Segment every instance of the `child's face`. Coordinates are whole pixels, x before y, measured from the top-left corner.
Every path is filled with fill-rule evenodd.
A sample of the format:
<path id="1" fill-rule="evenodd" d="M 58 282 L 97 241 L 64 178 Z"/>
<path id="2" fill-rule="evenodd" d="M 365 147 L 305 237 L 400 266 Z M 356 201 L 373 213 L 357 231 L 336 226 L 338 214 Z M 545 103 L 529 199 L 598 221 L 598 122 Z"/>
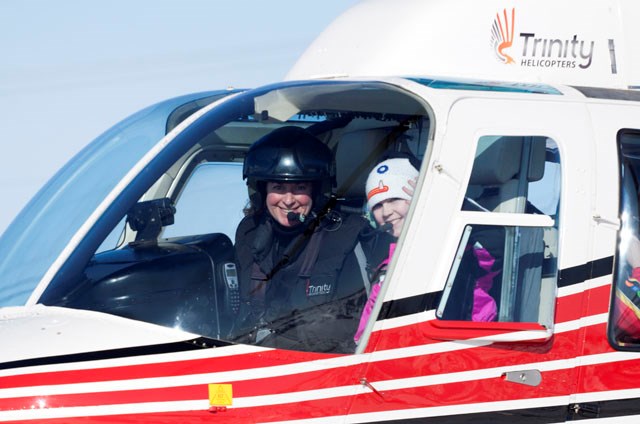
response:
<path id="1" fill-rule="evenodd" d="M 382 201 L 374 206 L 372 212 L 377 224 L 381 226 L 388 223 L 392 225 L 392 233 L 394 237 L 399 237 L 406 215 L 408 211 L 410 202 L 408 200 L 397 198 L 393 198 Z"/>

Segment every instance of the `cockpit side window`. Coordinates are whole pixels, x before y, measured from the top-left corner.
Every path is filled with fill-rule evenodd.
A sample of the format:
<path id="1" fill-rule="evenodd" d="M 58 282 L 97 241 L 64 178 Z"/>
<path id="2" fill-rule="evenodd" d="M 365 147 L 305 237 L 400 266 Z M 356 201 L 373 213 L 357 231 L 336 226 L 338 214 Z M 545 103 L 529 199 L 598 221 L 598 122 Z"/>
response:
<path id="1" fill-rule="evenodd" d="M 611 298 L 611 304 L 608 331 L 609 341 L 614 348 L 625 350 L 638 350 L 640 346 L 640 213 L 638 200 L 640 191 L 640 131 L 624 131 L 619 134 L 620 182 L 620 211 L 621 227 L 618 234 L 618 243 L 615 263 L 613 291 Z"/>
<path id="2" fill-rule="evenodd" d="M 558 213 L 560 201 L 560 164 L 556 142 L 548 138 L 536 136 L 488 136 L 480 138 L 462 208 L 468 218 L 437 313 L 439 319 L 484 322 L 519 322 L 538 323 L 548 328 L 552 326 L 557 274 L 557 253 Z M 490 216 L 497 213 L 514 214 L 517 225 L 496 225 Z"/>
<path id="3" fill-rule="evenodd" d="M 174 224 L 166 228 L 163 233 L 164 239 L 179 236 L 213 233 L 223 233 L 233 240 L 237 225 L 243 217 L 243 209 L 247 206 L 248 200 L 246 185 L 242 179 L 242 163 L 236 162 L 204 162 L 197 165 L 186 182 L 184 187 L 176 201 L 176 211 Z M 221 198 L 226 200 L 220 203 Z"/>

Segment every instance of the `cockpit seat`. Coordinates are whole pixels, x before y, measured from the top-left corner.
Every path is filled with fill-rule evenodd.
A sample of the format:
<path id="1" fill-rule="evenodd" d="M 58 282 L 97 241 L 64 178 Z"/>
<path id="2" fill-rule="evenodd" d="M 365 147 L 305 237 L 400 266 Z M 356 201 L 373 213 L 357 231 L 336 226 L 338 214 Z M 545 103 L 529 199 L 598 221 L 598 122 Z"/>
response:
<path id="1" fill-rule="evenodd" d="M 482 137 L 479 142 L 467 193 L 467 197 L 474 200 L 483 210 L 494 212 L 525 213 L 526 209 L 527 183 L 540 180 L 544 174 L 545 158 L 545 144 L 543 139 L 534 139 L 527 142 L 521 138 L 511 137 L 502 137 L 496 138 Z"/>
<path id="2" fill-rule="evenodd" d="M 362 213 L 366 200 L 365 186 L 369 172 L 376 164 L 387 147 L 385 138 L 388 134 L 388 130 L 380 129 L 370 129 L 345 133 L 337 146 L 335 154 L 337 193 L 339 205 L 343 211 L 358 213 Z"/>

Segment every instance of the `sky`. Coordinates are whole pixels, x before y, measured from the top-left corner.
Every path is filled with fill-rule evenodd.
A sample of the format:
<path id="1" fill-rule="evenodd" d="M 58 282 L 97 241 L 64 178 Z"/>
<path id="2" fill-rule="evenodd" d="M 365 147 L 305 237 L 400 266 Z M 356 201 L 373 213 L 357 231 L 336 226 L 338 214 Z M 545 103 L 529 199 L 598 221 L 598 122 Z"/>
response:
<path id="1" fill-rule="evenodd" d="M 147 106 L 162 100 L 188 93 L 231 87 L 250 88 L 282 80 L 289 69 L 312 41 L 334 18 L 357 2 L 353 0 L 326 0 L 313 4 L 290 0 L 246 0 L 242 1 L 200 0 L 112 0 L 106 1 L 66 0 L 0 0 L 0 192 L 0 235 L 45 182 L 85 145 L 122 119 Z"/>

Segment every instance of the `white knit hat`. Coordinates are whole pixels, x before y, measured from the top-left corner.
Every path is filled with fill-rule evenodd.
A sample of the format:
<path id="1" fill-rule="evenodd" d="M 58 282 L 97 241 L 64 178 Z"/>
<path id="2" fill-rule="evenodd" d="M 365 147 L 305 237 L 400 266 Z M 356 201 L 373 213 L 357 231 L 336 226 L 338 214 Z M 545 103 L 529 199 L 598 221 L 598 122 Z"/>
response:
<path id="1" fill-rule="evenodd" d="M 419 173 L 411 164 L 409 160 L 405 158 L 392 158 L 379 163 L 370 173 L 367 180 L 366 185 L 367 202 L 369 209 L 373 209 L 374 206 L 387 199 L 396 198 L 410 200 L 413 198 L 403 190 L 403 186 L 410 188 L 408 181 L 416 178 Z"/>

